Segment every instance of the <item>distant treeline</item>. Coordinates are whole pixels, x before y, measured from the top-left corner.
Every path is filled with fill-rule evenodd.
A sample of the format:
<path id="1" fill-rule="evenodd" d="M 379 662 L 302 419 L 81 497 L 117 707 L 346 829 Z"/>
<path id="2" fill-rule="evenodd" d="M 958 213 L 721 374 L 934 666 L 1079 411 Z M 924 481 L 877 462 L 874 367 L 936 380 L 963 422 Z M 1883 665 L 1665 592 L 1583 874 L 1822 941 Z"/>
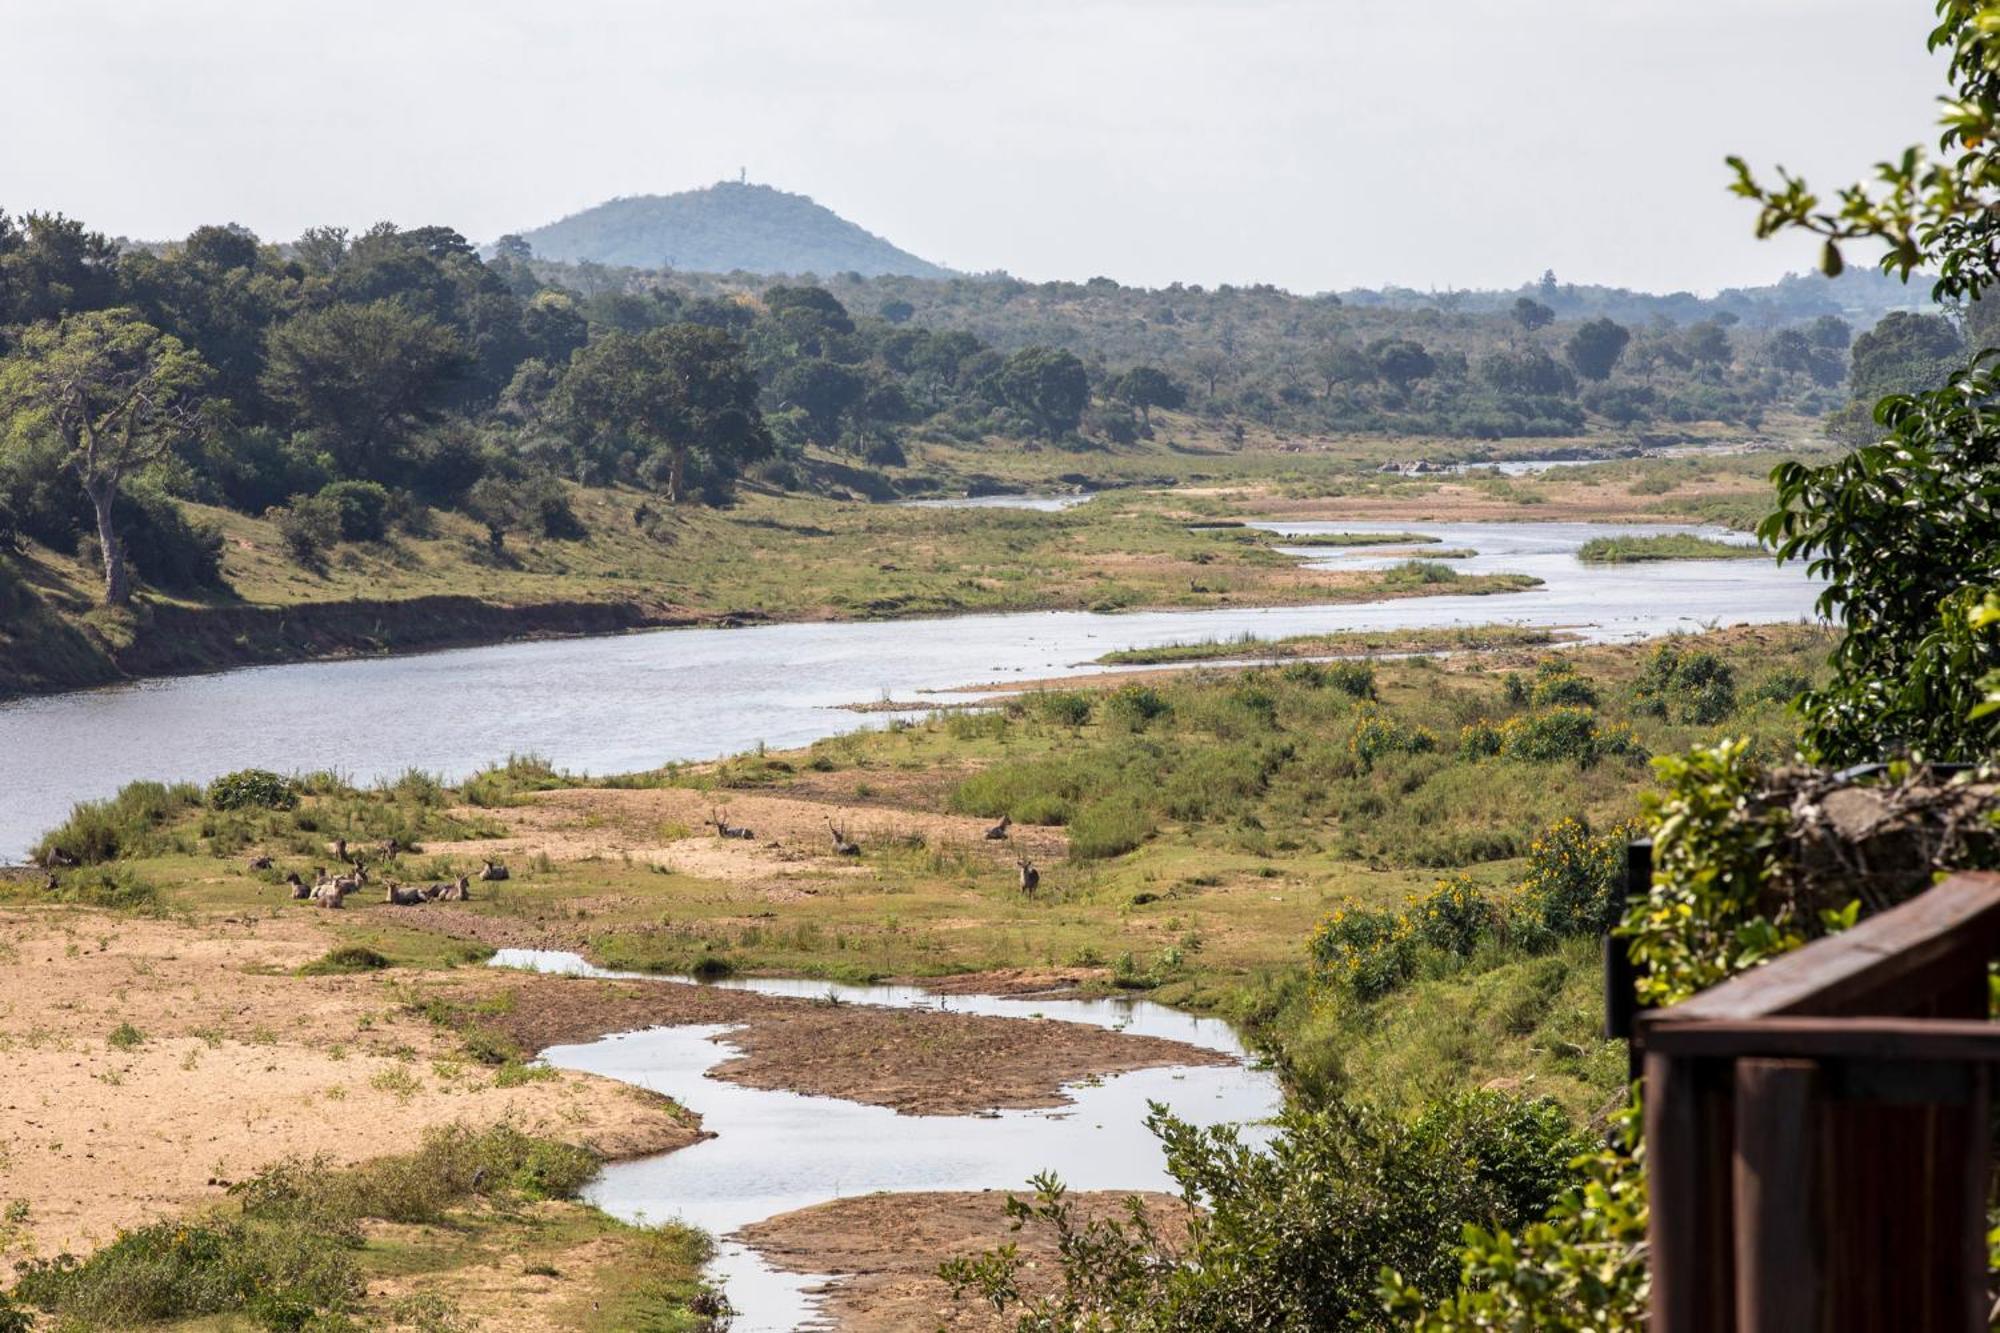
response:
<path id="1" fill-rule="evenodd" d="M 998 352 L 1046 346 L 1082 359 L 1093 386 L 1108 386 L 1136 365 L 1157 368 L 1183 388 L 1192 409 L 1222 421 L 1246 420 L 1283 430 L 1434 435 L 1479 439 L 1578 435 L 1588 430 L 1719 421 L 1755 428 L 1770 411 L 1828 413 L 1847 403 L 1848 345 L 1858 324 L 1872 323 L 1890 303 L 1923 304 L 1923 295 L 1875 274 L 1830 281 L 1803 277 L 1704 299 L 1685 294 L 1663 297 L 1558 283 L 1552 274 L 1515 292 L 1421 294 L 1399 290 L 1302 297 L 1268 286 L 1129 288 L 1106 279 L 1030 284 L 1004 275 L 934 279 L 847 273 L 785 280 L 828 290 L 860 323 L 972 335 Z M 667 293 L 680 302 L 753 299 L 774 280 L 744 273 L 713 275 L 528 260 L 538 274 L 594 303 Z M 969 406 L 930 424 L 959 440 L 978 438 L 993 424 Z"/>

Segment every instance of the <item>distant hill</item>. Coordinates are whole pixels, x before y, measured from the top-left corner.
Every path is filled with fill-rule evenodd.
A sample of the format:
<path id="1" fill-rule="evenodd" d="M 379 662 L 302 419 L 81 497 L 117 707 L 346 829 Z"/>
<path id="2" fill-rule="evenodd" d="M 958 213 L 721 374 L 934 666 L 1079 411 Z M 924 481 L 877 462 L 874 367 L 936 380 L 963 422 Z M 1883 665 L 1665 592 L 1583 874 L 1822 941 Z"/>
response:
<path id="1" fill-rule="evenodd" d="M 544 259 L 722 274 L 739 270 L 760 274 L 833 274 L 853 271 L 867 277 L 894 275 L 934 278 L 951 277 L 950 271 L 903 251 L 806 197 L 755 184 L 724 182 L 705 188 L 668 195 L 619 198 L 519 235 Z"/>

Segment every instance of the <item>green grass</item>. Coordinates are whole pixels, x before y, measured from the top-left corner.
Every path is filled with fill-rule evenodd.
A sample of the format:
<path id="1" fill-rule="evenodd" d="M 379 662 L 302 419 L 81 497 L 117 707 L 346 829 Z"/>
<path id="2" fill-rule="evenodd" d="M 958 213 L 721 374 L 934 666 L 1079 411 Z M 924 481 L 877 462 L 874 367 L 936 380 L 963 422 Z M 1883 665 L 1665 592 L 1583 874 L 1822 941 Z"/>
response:
<path id="1" fill-rule="evenodd" d="M 1585 542 L 1578 552 L 1578 558 L 1585 563 L 1612 564 L 1680 560 L 1747 559 L 1769 559 L 1769 553 L 1759 545 L 1730 542 L 1683 533 L 1646 536 L 1597 537 Z"/>
<path id="2" fill-rule="evenodd" d="M 1217 639 L 1112 651 L 1095 660 L 1101 665 L 1156 665 L 1224 659 L 1257 659 L 1356 655 L 1478 651 L 1500 648 L 1542 646 L 1570 637 L 1553 630 L 1536 627 L 1493 625 L 1488 626 L 1380 631 L 1342 631 L 1267 639 L 1247 634 L 1231 639 Z"/>
<path id="3" fill-rule="evenodd" d="M 1442 540 L 1436 536 L 1411 532 L 1376 533 L 1348 532 L 1289 534 L 1254 528 L 1257 539 L 1272 545 L 1288 547 L 1330 547 L 1334 548 L 1434 544 Z"/>

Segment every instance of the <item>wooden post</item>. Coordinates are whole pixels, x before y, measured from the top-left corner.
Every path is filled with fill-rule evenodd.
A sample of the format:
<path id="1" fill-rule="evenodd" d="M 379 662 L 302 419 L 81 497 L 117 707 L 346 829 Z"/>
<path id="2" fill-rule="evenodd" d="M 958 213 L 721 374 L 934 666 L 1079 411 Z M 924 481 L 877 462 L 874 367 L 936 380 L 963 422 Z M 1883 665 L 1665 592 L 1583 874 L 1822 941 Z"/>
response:
<path id="1" fill-rule="evenodd" d="M 1733 1169 L 1737 1327 L 1745 1333 L 1809 1332 L 1820 1329 L 1823 1265 L 1818 1233 L 1819 1191 L 1816 1186 L 1818 1066 L 1808 1060 L 1744 1059 L 1735 1063 L 1735 1149 Z"/>
<path id="2" fill-rule="evenodd" d="M 1734 1328 L 1734 1257 L 1730 1242 L 1730 1154 L 1732 1106 L 1729 1098 L 1716 1093 L 1727 1084 L 1730 1062 L 1682 1058 L 1648 1052 L 1645 1058 L 1645 1136 L 1648 1154 L 1649 1223 L 1648 1243 L 1652 1280 L 1652 1317 L 1648 1333 L 1731 1333 Z"/>

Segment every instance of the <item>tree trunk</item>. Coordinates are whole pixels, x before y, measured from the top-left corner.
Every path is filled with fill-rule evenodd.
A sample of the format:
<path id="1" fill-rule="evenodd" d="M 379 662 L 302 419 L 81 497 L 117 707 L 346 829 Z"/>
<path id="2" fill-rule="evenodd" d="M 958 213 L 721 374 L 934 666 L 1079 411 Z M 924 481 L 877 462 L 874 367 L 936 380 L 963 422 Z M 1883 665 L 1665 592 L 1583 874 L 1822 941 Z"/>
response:
<path id="1" fill-rule="evenodd" d="M 670 451 L 670 469 L 668 481 L 668 497 L 671 504 L 679 505 L 683 501 L 685 466 L 685 448 L 676 445 Z"/>
<path id="2" fill-rule="evenodd" d="M 117 482 L 106 479 L 86 483 L 85 489 L 94 507 L 104 574 L 104 603 L 110 606 L 124 606 L 130 602 L 129 577 L 122 540 L 114 529 L 113 507 L 117 493 Z"/>

